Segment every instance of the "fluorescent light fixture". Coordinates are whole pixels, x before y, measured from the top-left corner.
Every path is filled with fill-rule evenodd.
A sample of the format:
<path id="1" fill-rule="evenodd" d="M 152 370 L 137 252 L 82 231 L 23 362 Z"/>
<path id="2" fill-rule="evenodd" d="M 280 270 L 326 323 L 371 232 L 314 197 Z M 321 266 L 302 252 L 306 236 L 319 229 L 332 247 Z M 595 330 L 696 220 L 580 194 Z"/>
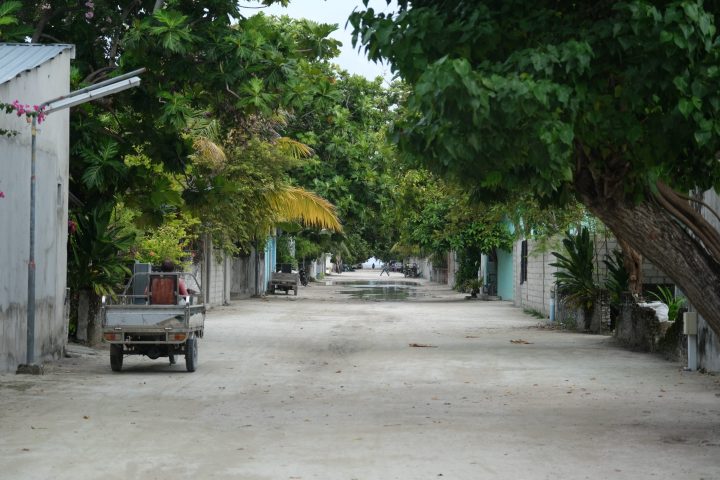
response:
<path id="1" fill-rule="evenodd" d="M 109 95 L 134 87 L 140 84 L 140 78 L 136 76 L 95 89 L 84 92 L 76 95 L 70 94 L 68 97 L 54 101 L 48 104 L 45 113 L 48 114 L 58 110 L 68 108 L 90 101 Z"/>

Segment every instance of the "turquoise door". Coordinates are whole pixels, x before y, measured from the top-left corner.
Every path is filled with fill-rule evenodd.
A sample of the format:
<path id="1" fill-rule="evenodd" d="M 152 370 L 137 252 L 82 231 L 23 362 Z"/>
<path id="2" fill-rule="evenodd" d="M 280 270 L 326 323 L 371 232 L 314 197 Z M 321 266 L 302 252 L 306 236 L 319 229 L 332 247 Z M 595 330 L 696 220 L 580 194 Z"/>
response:
<path id="1" fill-rule="evenodd" d="M 513 253 L 504 250 L 497 249 L 497 295 L 501 297 L 504 300 L 513 300 L 514 294 L 513 267 Z"/>

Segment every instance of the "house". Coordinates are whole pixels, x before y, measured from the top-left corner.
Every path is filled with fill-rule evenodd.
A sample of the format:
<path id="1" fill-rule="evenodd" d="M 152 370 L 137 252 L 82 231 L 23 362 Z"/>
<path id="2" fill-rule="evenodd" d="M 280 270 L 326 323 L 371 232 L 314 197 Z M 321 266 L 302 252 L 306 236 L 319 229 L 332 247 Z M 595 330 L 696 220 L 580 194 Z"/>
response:
<path id="1" fill-rule="evenodd" d="M 64 109 L 51 114 L 38 126 L 36 138 L 35 279 L 35 317 L 34 358 L 38 362 L 61 357 L 67 340 L 66 300 L 69 152 L 69 110 Z M 0 203 L 0 305 L 0 372 L 12 371 L 27 359 L 28 278 L 29 265 L 31 157 L 31 127 L 24 117 L 3 111 L 0 111 Z M 0 44 L 0 103 L 9 104 L 17 100 L 23 104 L 34 105 L 70 93 L 70 61 L 74 58 L 75 50 L 73 45 Z"/>
<path id="2" fill-rule="evenodd" d="M 514 245 L 514 275 L 515 291 L 514 304 L 519 307 L 536 311 L 548 317 L 553 302 L 555 279 L 554 274 L 559 268 L 550 265 L 558 261 L 551 251 L 563 252 L 562 240 L 559 236 L 547 242 L 540 242 L 530 239 L 517 241 Z M 615 239 L 606 235 L 596 233 L 593 238 L 597 258 L 598 276 L 598 281 L 604 280 L 605 274 L 602 260 L 615 249 L 619 248 Z M 643 261 L 643 284 L 650 285 L 666 285 L 674 283 L 656 267 L 648 261 Z"/>
<path id="3" fill-rule="evenodd" d="M 514 253 L 500 248 L 496 248 L 487 254 L 482 254 L 481 267 L 481 276 L 483 280 L 484 289 L 488 294 L 499 297 L 503 300 L 512 301 L 515 294 L 513 265 Z"/>
<path id="4" fill-rule="evenodd" d="M 515 256 L 514 269 L 516 293 L 514 305 L 538 312 L 547 317 L 550 313 L 553 297 L 555 278 L 553 274 L 558 268 L 551 265 L 557 260 L 550 251 L 561 251 L 562 246 L 558 238 L 556 246 L 550 248 L 533 240 L 523 240 L 516 243 L 514 247 Z M 715 372 L 720 371 L 720 340 L 702 317 L 698 315 L 697 348 L 697 368 Z M 654 285 L 666 285 L 675 283 L 653 264 L 645 260 L 642 267 L 643 284 L 646 289 Z M 614 238 L 596 234 L 594 239 L 596 248 L 596 254 L 600 260 L 617 248 L 617 243 Z M 720 211 L 720 197 L 713 190 L 704 192 L 703 201 L 715 211 Z M 720 221 L 710 212 L 703 209 L 703 216 L 716 228 L 720 230 Z M 599 261 L 598 281 L 602 281 L 606 274 Z"/>

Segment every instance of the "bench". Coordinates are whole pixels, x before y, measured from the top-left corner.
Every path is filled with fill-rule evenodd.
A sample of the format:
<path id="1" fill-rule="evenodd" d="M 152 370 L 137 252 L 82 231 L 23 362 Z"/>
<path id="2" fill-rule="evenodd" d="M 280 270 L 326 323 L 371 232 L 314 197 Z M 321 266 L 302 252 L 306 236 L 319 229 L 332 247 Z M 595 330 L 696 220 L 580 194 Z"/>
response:
<path id="1" fill-rule="evenodd" d="M 287 295 L 290 289 L 294 290 L 294 295 L 298 295 L 299 283 L 299 274 L 295 273 L 285 273 L 275 272 L 271 274 L 271 278 L 268 284 L 268 291 L 274 294 L 277 289 L 283 289 Z"/>

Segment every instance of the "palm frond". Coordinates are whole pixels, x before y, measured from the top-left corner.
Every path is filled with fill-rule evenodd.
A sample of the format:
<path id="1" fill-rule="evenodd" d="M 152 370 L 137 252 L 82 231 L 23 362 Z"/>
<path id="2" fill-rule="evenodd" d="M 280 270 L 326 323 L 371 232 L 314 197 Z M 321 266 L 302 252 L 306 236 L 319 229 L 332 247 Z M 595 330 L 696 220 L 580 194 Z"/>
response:
<path id="1" fill-rule="evenodd" d="M 565 250 L 564 254 L 557 252 L 551 252 L 558 260 L 550 265 L 561 269 L 554 273 L 558 290 L 564 297 L 566 303 L 587 309 L 592 309 L 597 290 L 593 277 L 594 267 L 594 244 L 590 238 L 588 229 L 584 227 L 578 235 L 567 233 L 563 243 Z"/>
<path id="2" fill-rule="evenodd" d="M 293 139 L 286 137 L 280 137 L 275 142 L 282 153 L 296 160 L 312 156 L 315 152 L 308 145 Z"/>
<path id="3" fill-rule="evenodd" d="M 222 148 L 214 142 L 208 138 L 203 136 L 199 136 L 194 139 L 193 143 L 193 147 L 195 151 L 193 158 L 196 163 L 215 171 L 220 170 L 227 162 L 227 158 Z"/>
<path id="4" fill-rule="evenodd" d="M 278 222 L 297 221 L 307 226 L 341 232 L 342 227 L 336 213 L 335 207 L 327 200 L 314 193 L 299 187 L 293 187 L 289 186 L 266 194 L 266 199 Z"/>

